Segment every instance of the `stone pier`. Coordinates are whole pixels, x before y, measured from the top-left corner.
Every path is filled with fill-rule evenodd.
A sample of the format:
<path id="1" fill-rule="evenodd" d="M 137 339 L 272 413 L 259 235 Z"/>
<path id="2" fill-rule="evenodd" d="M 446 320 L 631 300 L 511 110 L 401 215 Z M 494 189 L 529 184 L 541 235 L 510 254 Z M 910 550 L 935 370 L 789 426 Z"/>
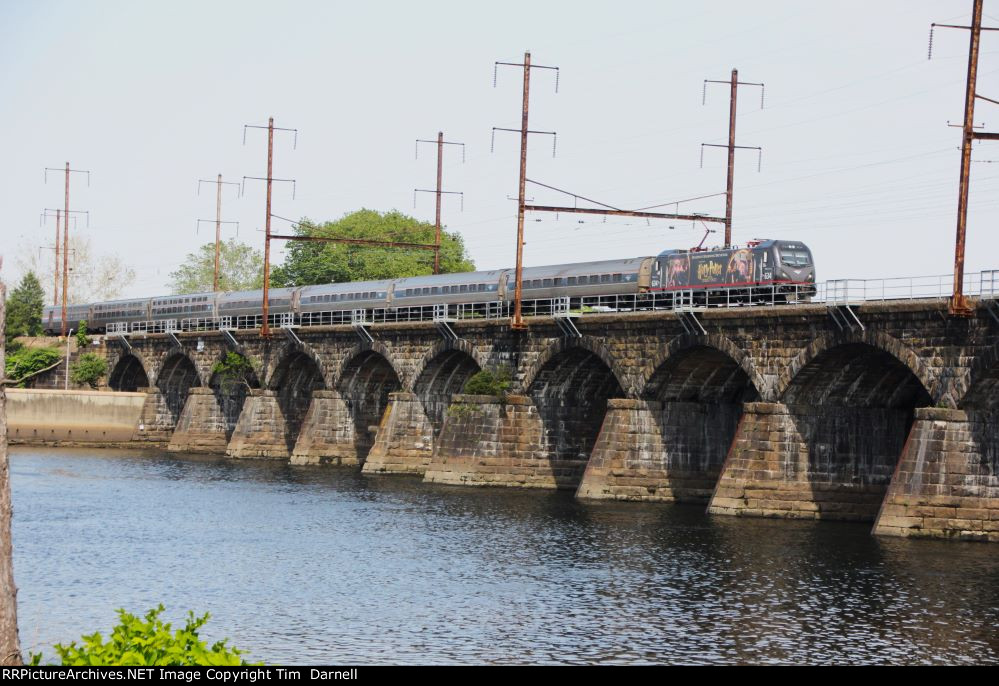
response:
<path id="1" fill-rule="evenodd" d="M 770 517 L 873 521 L 883 499 L 906 434 L 909 413 L 898 409 L 789 406 L 781 403 L 745 403 L 745 409 L 709 507 L 710 513 Z"/>
<path id="2" fill-rule="evenodd" d="M 434 439 L 433 428 L 422 403 L 416 393 L 406 392 L 389 393 L 389 404 L 383 417 L 373 446 L 366 459 L 362 471 L 366 473 L 425 474 L 433 456 Z"/>
<path id="3" fill-rule="evenodd" d="M 291 456 L 291 463 L 298 464 L 358 465 L 363 463 L 365 457 L 360 454 L 357 447 L 355 425 L 348 406 L 341 394 L 337 391 L 317 390 L 312 392 L 309 406 L 302 423 L 299 436 Z"/>
<path id="4" fill-rule="evenodd" d="M 532 399 L 525 396 L 509 396 L 503 401 L 491 396 L 455 395 L 425 475 L 425 481 L 457 485 L 484 486 L 506 486 L 557 489 L 576 489 L 586 464 L 586 459 L 558 459 L 548 449 L 543 424 Z"/>
<path id="5" fill-rule="evenodd" d="M 933 408 L 917 409 L 912 428 L 873 530 L 878 535 L 943 538 L 999 542 L 999 429 L 999 415 Z"/>
<path id="6" fill-rule="evenodd" d="M 189 389 L 189 394 L 170 440 L 167 450 L 174 452 L 184 452 L 218 454 L 225 454 L 228 443 L 227 424 L 213 389 L 204 387 L 197 387 Z"/>
<path id="7" fill-rule="evenodd" d="M 225 454 L 237 458 L 248 458 L 252 457 L 289 459 L 291 451 L 287 437 L 287 431 L 285 417 L 279 405 L 276 391 L 253 389 L 247 397 Z"/>
<path id="8" fill-rule="evenodd" d="M 669 401 L 661 402 L 621 399 L 611 399 L 598 437 L 577 493 L 579 498 L 709 503 L 741 411 L 739 405 L 718 405 Z"/>
<path id="9" fill-rule="evenodd" d="M 132 436 L 132 441 L 145 444 L 165 446 L 169 443 L 175 427 L 174 419 L 164 395 L 157 388 L 139 388 L 137 392 L 146 392 L 146 396 L 135 431 Z"/>

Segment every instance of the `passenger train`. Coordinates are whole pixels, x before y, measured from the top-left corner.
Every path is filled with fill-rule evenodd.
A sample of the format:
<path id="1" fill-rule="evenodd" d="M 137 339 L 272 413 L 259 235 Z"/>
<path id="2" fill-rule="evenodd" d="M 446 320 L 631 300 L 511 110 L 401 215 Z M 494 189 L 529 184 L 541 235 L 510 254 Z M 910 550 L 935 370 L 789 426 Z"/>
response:
<path id="1" fill-rule="evenodd" d="M 594 306 L 604 309 L 646 309 L 679 297 L 693 305 L 716 305 L 723 294 L 725 303 L 779 302 L 809 300 L 815 293 L 815 271 L 811 251 L 801 242 L 758 239 L 741 248 L 669 250 L 657 256 L 524 268 L 522 300 L 526 314 L 544 312 L 544 304 L 567 299 L 571 308 Z M 472 317 L 507 312 L 514 297 L 515 272 L 512 268 L 484 271 L 269 289 L 269 311 L 272 324 L 314 325 L 348 323 L 356 313 L 380 313 L 383 321 L 391 320 L 387 315 L 406 313 L 421 319 L 436 306 L 463 307 Z M 82 320 L 92 332 L 191 330 L 218 328 L 221 321 L 233 328 L 256 328 L 261 322 L 262 291 L 215 292 L 121 300 L 68 306 L 67 328 L 78 329 Z M 62 306 L 44 308 L 43 327 L 49 335 L 61 331 Z"/>

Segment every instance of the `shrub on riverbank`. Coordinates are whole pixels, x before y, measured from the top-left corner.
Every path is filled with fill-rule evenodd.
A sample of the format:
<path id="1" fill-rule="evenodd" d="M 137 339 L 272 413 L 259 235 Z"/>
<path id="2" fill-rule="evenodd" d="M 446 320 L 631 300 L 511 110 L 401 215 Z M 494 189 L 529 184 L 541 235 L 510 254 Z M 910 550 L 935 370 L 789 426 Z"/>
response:
<path id="1" fill-rule="evenodd" d="M 136 617 L 122 609 L 118 609 L 119 624 L 113 628 L 106 643 L 99 632 L 81 637 L 82 646 L 72 641 L 67 647 L 60 644 L 53 646 L 63 666 L 85 665 L 89 666 L 106 665 L 131 666 L 167 665 L 172 666 L 239 666 L 248 664 L 241 657 L 242 651 L 226 645 L 226 640 L 219 641 L 208 647 L 197 633 L 210 617 L 208 613 L 199 618 L 188 612 L 185 628 L 173 631 L 170 623 L 163 623 L 159 616 L 165 608 L 162 604 L 156 608 L 149 610 L 143 618 Z M 42 664 L 42 654 L 31 653 L 30 663 L 36 665 Z"/>
<path id="2" fill-rule="evenodd" d="M 9 384 L 16 384 L 37 373 L 52 367 L 59 363 L 61 359 L 61 354 L 59 350 L 51 348 L 18 347 L 12 350 L 8 350 L 5 362 L 6 376 Z"/>
<path id="3" fill-rule="evenodd" d="M 77 362 L 72 365 L 70 373 L 70 377 L 74 384 L 83 385 L 88 385 L 92 388 L 97 388 L 99 380 L 107 374 L 108 368 L 106 360 L 102 357 L 93 353 L 83 353 L 79 358 Z"/>

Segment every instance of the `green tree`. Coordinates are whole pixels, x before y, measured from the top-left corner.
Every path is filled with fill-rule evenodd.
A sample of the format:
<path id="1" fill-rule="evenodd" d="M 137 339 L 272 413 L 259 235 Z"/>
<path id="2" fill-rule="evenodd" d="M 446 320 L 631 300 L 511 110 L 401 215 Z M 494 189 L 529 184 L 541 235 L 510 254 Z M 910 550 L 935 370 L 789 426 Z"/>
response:
<path id="1" fill-rule="evenodd" d="M 220 243 L 220 260 L 219 289 L 227 291 L 251 290 L 262 288 L 263 257 L 260 251 L 232 238 Z M 170 274 L 170 288 L 174 294 L 209 292 L 213 291 L 215 243 L 213 242 L 201 246 L 197 252 L 188 254 L 178 269 Z"/>
<path id="2" fill-rule="evenodd" d="M 72 366 L 70 372 L 70 377 L 74 384 L 88 385 L 92 388 L 97 388 L 99 380 L 107 374 L 108 368 L 107 361 L 102 357 L 93 353 L 83 353 L 79 358 Z"/>
<path id="3" fill-rule="evenodd" d="M 6 335 L 8 341 L 17 336 L 36 336 L 42 332 L 42 313 L 44 305 L 44 292 L 38 279 L 34 273 L 29 271 L 25 274 L 20 283 L 15 289 L 11 291 L 7 301 L 7 324 Z"/>
<path id="4" fill-rule="evenodd" d="M 433 273 L 433 250 L 372 247 L 339 244 L 292 241 L 288 246 L 284 264 L 273 268 L 271 279 L 274 286 L 298 286 L 314 284 L 386 279 L 429 274 Z M 381 213 L 373 210 L 363 209 L 346 215 L 336 221 L 318 224 L 305 218 L 295 226 L 295 233 L 301 235 L 431 244 L 434 240 L 435 226 L 396 211 Z M 469 256 L 459 233 L 441 232 L 441 273 L 473 271 L 475 267 Z"/>

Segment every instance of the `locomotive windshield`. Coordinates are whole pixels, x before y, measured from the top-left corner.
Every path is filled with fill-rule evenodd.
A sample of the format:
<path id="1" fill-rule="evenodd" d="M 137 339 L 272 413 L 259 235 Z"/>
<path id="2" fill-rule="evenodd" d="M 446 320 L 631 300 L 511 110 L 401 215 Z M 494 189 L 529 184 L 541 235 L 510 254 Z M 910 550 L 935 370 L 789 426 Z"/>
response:
<path id="1" fill-rule="evenodd" d="M 782 264 L 793 267 L 802 267 L 809 266 L 811 263 L 809 254 L 807 250 L 800 248 L 781 248 L 780 251 Z"/>

